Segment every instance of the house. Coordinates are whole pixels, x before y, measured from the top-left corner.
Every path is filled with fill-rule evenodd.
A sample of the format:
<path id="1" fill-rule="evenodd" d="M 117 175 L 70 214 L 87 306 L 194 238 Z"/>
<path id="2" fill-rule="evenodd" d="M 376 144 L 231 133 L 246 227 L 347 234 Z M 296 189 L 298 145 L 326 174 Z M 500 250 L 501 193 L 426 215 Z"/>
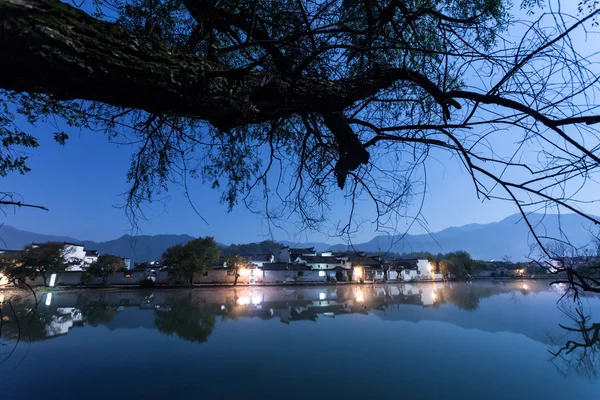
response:
<path id="1" fill-rule="evenodd" d="M 338 281 L 350 280 L 351 268 L 351 264 L 343 259 L 333 256 L 325 256 L 322 254 L 319 256 L 299 256 L 294 261 L 295 264 L 304 264 L 309 266 L 314 271 L 318 271 L 319 277 L 327 279 L 327 278 L 332 279 L 334 278 Z"/>
<path id="2" fill-rule="evenodd" d="M 296 264 L 280 262 L 276 262 L 272 263 L 264 263 L 261 269 L 263 273 L 263 283 L 287 283 L 310 282 L 322 282 L 326 281 L 326 277 L 320 276 L 319 271 L 312 271 L 308 265 L 300 263 Z"/>
<path id="3" fill-rule="evenodd" d="M 383 259 L 377 256 L 363 256 L 357 255 L 348 257 L 352 267 L 352 280 L 356 282 L 371 282 L 384 279 L 384 263 Z"/>
<path id="4" fill-rule="evenodd" d="M 396 269 L 400 271 L 400 277 L 403 281 L 422 280 L 442 280 L 442 275 L 438 273 L 435 273 L 435 267 L 425 259 L 399 259 L 397 263 Z"/>
<path id="5" fill-rule="evenodd" d="M 317 256 L 317 253 L 314 247 L 308 248 L 290 248 L 289 246 L 285 246 L 280 248 L 279 257 L 279 262 L 290 263 L 295 259 L 300 256 Z"/>
<path id="6" fill-rule="evenodd" d="M 87 265 L 85 264 L 86 252 L 83 244 L 79 244 L 66 242 L 63 242 L 64 256 L 66 261 L 71 264 L 66 269 L 66 271 L 83 271 Z M 42 244 L 38 243 L 32 243 L 31 245 L 33 248 L 38 247 Z"/>
<path id="7" fill-rule="evenodd" d="M 264 264 L 265 263 L 271 263 L 275 262 L 275 256 L 271 254 L 252 254 L 245 256 L 249 259 L 250 263 L 255 266 L 261 268 Z"/>
<path id="8" fill-rule="evenodd" d="M 121 258 L 121 259 L 123 262 L 125 270 L 130 270 L 132 269 L 131 260 L 130 258 L 122 257 Z"/>
<path id="9" fill-rule="evenodd" d="M 98 260 L 99 255 L 97 250 L 85 250 L 84 263 L 85 266 L 89 265 Z"/>

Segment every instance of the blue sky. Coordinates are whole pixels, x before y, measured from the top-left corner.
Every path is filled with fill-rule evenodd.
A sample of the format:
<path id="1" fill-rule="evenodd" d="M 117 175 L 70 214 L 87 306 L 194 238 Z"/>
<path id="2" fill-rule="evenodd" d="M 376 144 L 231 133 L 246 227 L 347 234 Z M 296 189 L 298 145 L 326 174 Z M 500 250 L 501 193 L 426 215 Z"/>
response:
<path id="1" fill-rule="evenodd" d="M 102 133 L 76 130 L 67 131 L 70 137 L 65 147 L 59 145 L 52 140 L 53 126 L 40 125 L 32 130 L 40 140 L 40 147 L 29 151 L 29 164 L 32 170 L 25 175 L 12 174 L 3 179 L 3 190 L 19 193 L 25 201 L 46 206 L 50 211 L 23 209 L 11 212 L 3 219 L 4 223 L 25 230 L 41 233 L 67 235 L 80 239 L 95 240 L 109 240 L 133 231 L 123 209 L 117 207 L 124 203 L 124 198 L 119 195 L 127 190 L 126 174 L 133 148 L 127 145 L 111 144 Z M 269 238 L 269 230 L 263 218 L 250 212 L 240 205 L 230 213 L 219 201 L 220 193 L 199 181 L 192 181 L 190 195 L 197 209 L 207 221 L 208 225 L 196 215 L 179 187 L 172 185 L 164 202 L 154 204 L 145 210 L 149 221 L 141 223 L 141 234 L 182 233 L 198 236 L 213 235 L 219 242 L 230 243 L 248 242 Z M 499 220 L 517 211 L 511 204 L 498 202 L 481 203 L 476 197 L 469 177 L 463 172 L 456 159 L 451 159 L 444 153 L 428 160 L 428 177 L 429 191 L 426 196 L 424 212 L 430 230 L 435 231 L 472 222 L 486 223 Z M 335 196 L 330 223 L 320 232 L 300 232 L 291 224 L 284 230 L 273 230 L 274 239 L 339 243 L 339 239 L 332 236 L 336 222 L 346 220 L 346 205 L 342 196 Z M 354 237 L 356 243 L 369 240 L 376 234 L 370 224 L 364 223 Z M 364 204 L 358 211 L 367 215 L 372 205 Z M 414 226 L 411 233 L 425 233 L 421 227 Z"/>
<path id="2" fill-rule="evenodd" d="M 75 238 L 101 241 L 115 238 L 133 231 L 123 209 L 118 208 L 125 200 L 119 195 L 127 190 L 126 176 L 133 148 L 129 146 L 111 144 L 101 132 L 66 130 L 71 137 L 63 148 L 52 140 L 53 127 L 45 124 L 30 129 L 23 120 L 17 120 L 22 128 L 35 134 L 40 142 L 40 147 L 29 151 L 29 165 L 32 171 L 23 176 L 14 174 L 2 179 L 2 191 L 18 192 L 26 202 L 45 205 L 50 211 L 22 209 L 3 217 L 0 222 L 25 230 L 41 233 L 67 235 Z M 242 243 L 270 238 L 267 223 L 263 218 L 250 212 L 240 205 L 230 213 L 219 203 L 220 193 L 196 180 L 190 184 L 190 195 L 196 207 L 208 224 L 195 214 L 181 188 L 176 186 L 171 187 L 164 202 L 154 204 L 146 209 L 147 221 L 140 224 L 141 234 L 183 233 L 195 236 L 214 236 L 220 243 Z M 426 161 L 428 186 L 423 211 L 428 230 L 435 232 L 451 226 L 498 221 L 518 211 L 515 205 L 507 202 L 478 200 L 471 180 L 457 159 L 444 152 L 436 152 Z M 320 232 L 299 231 L 293 224 L 288 224 L 285 230 L 273 230 L 273 238 L 278 240 L 341 242 L 335 235 L 335 225 L 346 222 L 348 205 L 340 193 L 334 197 L 329 222 Z M 370 223 L 363 223 L 352 239 L 356 243 L 371 240 L 376 233 Z M 597 198 L 598 186 L 591 182 L 586 188 L 587 198 Z M 494 144 L 496 151 L 501 152 L 514 144 L 504 137 L 503 141 Z M 372 210 L 372 204 L 360 203 L 357 214 L 367 216 Z M 588 204 L 585 210 L 600 216 L 600 206 Z M 414 225 L 409 233 L 426 233 L 422 226 Z M 403 231 L 407 226 L 398 226 L 397 231 Z"/>

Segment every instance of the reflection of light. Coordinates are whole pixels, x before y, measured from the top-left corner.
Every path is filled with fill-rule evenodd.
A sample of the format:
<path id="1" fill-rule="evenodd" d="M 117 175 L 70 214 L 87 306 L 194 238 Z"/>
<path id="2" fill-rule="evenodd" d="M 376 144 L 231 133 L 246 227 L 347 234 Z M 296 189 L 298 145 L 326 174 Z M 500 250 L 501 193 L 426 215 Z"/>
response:
<path id="1" fill-rule="evenodd" d="M 523 289 L 527 290 L 528 289 L 528 285 L 524 283 L 523 282 L 522 287 Z"/>
<path id="2" fill-rule="evenodd" d="M 52 287 L 54 287 L 56 282 L 56 278 L 57 276 L 56 274 L 52 274 L 50 278 L 49 286 Z"/>
<path id="3" fill-rule="evenodd" d="M 51 304 L 52 297 L 52 293 L 48 293 L 46 296 L 45 306 L 46 304 L 46 306 L 50 306 Z"/>
<path id="4" fill-rule="evenodd" d="M 261 297 L 257 295 L 251 297 L 251 302 L 253 305 L 257 305 L 261 303 Z"/>
<path id="5" fill-rule="evenodd" d="M 319 300 L 325 300 L 326 298 L 326 293 L 319 293 Z"/>
<path id="6" fill-rule="evenodd" d="M 434 303 L 436 300 L 436 294 L 434 290 L 432 290 L 431 296 Z"/>
<path id="7" fill-rule="evenodd" d="M 4 301 L 4 294 L 0 294 L 0 303 L 1 305 Z"/>
<path id="8" fill-rule="evenodd" d="M 241 305 L 246 305 L 250 304 L 250 298 L 247 296 L 241 296 L 237 301 L 238 304 Z"/>
<path id="9" fill-rule="evenodd" d="M 354 292 L 356 302 L 364 302 L 364 295 L 361 289 L 356 287 Z"/>

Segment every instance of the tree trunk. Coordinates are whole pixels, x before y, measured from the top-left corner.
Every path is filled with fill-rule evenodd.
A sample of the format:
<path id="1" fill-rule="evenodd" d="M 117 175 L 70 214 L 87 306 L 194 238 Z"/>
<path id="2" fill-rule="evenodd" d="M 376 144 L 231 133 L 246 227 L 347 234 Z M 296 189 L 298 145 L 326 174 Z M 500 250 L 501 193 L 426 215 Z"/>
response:
<path id="1" fill-rule="evenodd" d="M 238 285 L 237 284 L 238 277 L 241 276 L 238 273 L 237 269 L 235 272 L 233 287 L 234 286 Z"/>
<path id="2" fill-rule="evenodd" d="M 80 10 L 58 0 L 0 0 L 0 57 L 3 69 L 0 79 L 0 88 L 22 92 L 48 93 L 58 100 L 84 99 L 121 107 L 145 110 L 152 113 L 176 114 L 206 120 L 219 129 L 228 130 L 234 127 L 270 121 L 305 112 L 327 113 L 341 111 L 358 101 L 369 97 L 401 80 L 417 83 L 437 98 L 444 94 L 421 73 L 400 68 L 378 68 L 363 74 L 338 80 L 319 79 L 305 76 L 287 76 L 263 70 L 256 71 L 233 70 L 189 53 L 168 47 L 154 38 L 129 31 L 114 23 L 97 20 Z M 343 137 L 335 138 L 345 143 L 356 139 Z"/>

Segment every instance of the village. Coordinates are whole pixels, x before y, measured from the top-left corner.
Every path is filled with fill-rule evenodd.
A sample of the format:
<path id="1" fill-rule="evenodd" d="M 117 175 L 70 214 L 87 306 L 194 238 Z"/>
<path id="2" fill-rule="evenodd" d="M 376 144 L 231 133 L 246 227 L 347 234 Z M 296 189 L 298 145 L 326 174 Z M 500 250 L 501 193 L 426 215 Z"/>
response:
<path id="1" fill-rule="evenodd" d="M 232 268 L 227 264 L 229 259 L 221 255 L 218 262 L 202 272 L 193 274 L 191 285 L 269 285 L 310 284 L 363 283 L 407 282 L 432 282 L 445 280 L 502 277 L 508 278 L 533 276 L 532 272 L 521 265 L 500 261 L 489 261 L 476 276 L 457 277 L 449 273 L 443 274 L 437 262 L 426 259 L 386 257 L 378 255 L 368 255 L 363 252 L 319 252 L 312 248 L 292 248 L 288 246 L 282 246 L 277 254 L 248 254 L 240 256 L 245 262 L 242 268 Z M 177 273 L 170 265 L 163 265 L 158 261 L 154 261 L 132 264 L 130 258 L 120 258 L 123 267 L 118 271 L 108 274 L 104 278 L 84 276 L 86 270 L 98 260 L 98 251 L 87 249 L 82 244 L 70 243 L 63 243 L 68 265 L 62 273 L 52 275 L 46 280 L 38 276 L 25 278 L 26 283 L 31 286 L 75 286 L 79 285 L 98 286 L 141 285 L 145 283 L 150 286 L 179 286 L 182 282 L 177 282 Z M 7 276 L 0 275 L 0 288 L 10 282 Z M 4 257 L 19 253 L 12 250 L 0 250 Z M 43 245 L 33 243 L 30 248 Z M 547 275 L 547 271 L 543 270 L 543 275 Z"/>

